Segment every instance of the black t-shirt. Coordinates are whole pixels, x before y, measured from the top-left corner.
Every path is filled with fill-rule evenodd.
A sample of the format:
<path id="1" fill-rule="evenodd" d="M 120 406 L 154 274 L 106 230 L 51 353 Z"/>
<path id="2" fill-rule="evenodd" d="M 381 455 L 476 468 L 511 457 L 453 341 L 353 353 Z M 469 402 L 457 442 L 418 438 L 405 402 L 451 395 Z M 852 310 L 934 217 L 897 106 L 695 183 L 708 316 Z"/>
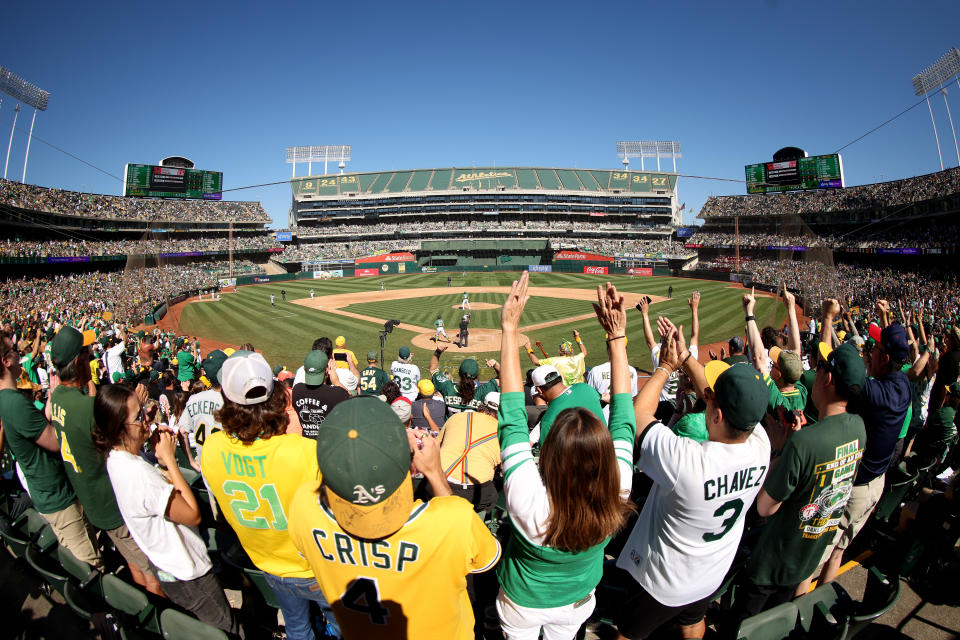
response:
<path id="1" fill-rule="evenodd" d="M 321 424 L 334 406 L 350 397 L 348 392 L 342 388 L 324 384 L 320 385 L 308 385 L 304 383 L 294 385 L 292 392 L 292 404 L 301 422 L 304 437 L 316 439 Z"/>
<path id="2" fill-rule="evenodd" d="M 935 383 L 939 388 L 946 387 L 957 381 L 960 376 L 960 350 L 952 350 L 947 352 L 940 358 Z"/>

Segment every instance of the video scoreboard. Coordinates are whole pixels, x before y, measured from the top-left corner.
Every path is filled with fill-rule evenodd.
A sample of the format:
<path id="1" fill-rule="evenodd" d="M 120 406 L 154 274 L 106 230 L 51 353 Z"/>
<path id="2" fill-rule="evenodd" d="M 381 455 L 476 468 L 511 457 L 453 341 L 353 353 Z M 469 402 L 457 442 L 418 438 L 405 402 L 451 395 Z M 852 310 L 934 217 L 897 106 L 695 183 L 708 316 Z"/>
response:
<path id="1" fill-rule="evenodd" d="M 755 164 L 745 166 L 747 193 L 752 194 L 802 190 L 840 188 L 844 187 L 842 159 L 838 153 L 800 158 L 786 161 Z"/>
<path id="2" fill-rule="evenodd" d="M 124 173 L 124 195 L 134 197 L 184 198 L 217 200 L 222 200 L 223 173 L 219 172 L 174 167 L 136 164 L 127 164 Z"/>

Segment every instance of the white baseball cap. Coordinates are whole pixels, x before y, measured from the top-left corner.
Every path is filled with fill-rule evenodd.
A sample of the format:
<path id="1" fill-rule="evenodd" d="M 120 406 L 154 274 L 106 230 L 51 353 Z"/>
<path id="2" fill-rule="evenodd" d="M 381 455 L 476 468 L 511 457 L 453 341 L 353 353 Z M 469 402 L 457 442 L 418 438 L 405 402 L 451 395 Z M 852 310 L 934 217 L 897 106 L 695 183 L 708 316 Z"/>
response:
<path id="1" fill-rule="evenodd" d="M 242 405 L 252 405 L 261 403 L 267 400 L 273 391 L 274 381 L 272 369 L 260 353 L 240 350 L 236 352 L 224 361 L 217 377 L 222 387 L 223 395 L 232 402 Z"/>
<path id="2" fill-rule="evenodd" d="M 491 391 L 485 396 L 484 400 L 484 404 L 490 409 L 495 411 L 499 411 L 500 401 L 501 392 Z"/>
<path id="3" fill-rule="evenodd" d="M 541 365 L 534 369 L 531 376 L 533 384 L 539 387 L 544 385 L 555 377 L 561 377 L 558 371 L 553 365 Z"/>
<path id="4" fill-rule="evenodd" d="M 406 424 L 408 420 L 410 420 L 412 413 L 412 402 L 404 396 L 399 396 L 390 406 L 402 423 Z"/>

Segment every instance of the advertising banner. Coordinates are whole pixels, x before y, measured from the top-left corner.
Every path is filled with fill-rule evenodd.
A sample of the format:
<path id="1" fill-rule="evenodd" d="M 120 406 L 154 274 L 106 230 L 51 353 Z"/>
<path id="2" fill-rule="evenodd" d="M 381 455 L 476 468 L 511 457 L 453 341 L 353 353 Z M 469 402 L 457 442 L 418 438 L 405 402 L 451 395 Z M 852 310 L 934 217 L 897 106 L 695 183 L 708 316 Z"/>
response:
<path id="1" fill-rule="evenodd" d="M 532 273 L 535 272 L 542 272 L 547 273 L 552 272 L 552 265 L 528 265 L 528 271 Z"/>
<path id="2" fill-rule="evenodd" d="M 396 253 L 392 253 L 370 256 L 356 259 L 354 264 L 392 262 L 410 262 L 415 261 L 415 256 L 409 252 L 400 252 Z"/>
<path id="3" fill-rule="evenodd" d="M 380 272 L 377 268 L 359 268 L 355 270 L 355 276 L 358 277 L 379 276 Z"/>
<path id="4" fill-rule="evenodd" d="M 253 282 L 256 283 L 267 283 L 271 281 L 270 277 L 258 276 L 254 276 L 253 278 Z"/>
<path id="5" fill-rule="evenodd" d="M 702 244 L 698 243 L 685 243 L 684 246 L 685 248 L 694 249 L 698 249 L 702 247 Z"/>
<path id="6" fill-rule="evenodd" d="M 292 242 L 292 232 L 276 232 L 276 240 L 280 242 Z"/>
<path id="7" fill-rule="evenodd" d="M 58 263 L 69 263 L 86 262 L 90 262 L 90 256 L 60 256 L 58 257 L 48 257 L 44 260 L 49 264 Z"/>
<path id="8" fill-rule="evenodd" d="M 801 246 L 766 246 L 765 249 L 767 250 L 790 251 L 807 251 L 809 247 Z"/>
<path id="9" fill-rule="evenodd" d="M 628 275 L 639 276 L 653 276 L 653 268 L 628 268 L 627 271 Z"/>
<path id="10" fill-rule="evenodd" d="M 343 270 L 320 270 L 318 271 L 313 271 L 312 274 L 313 279 L 323 279 L 340 278 L 344 277 L 343 274 Z"/>
<path id="11" fill-rule="evenodd" d="M 608 275 L 608 267 L 604 266 L 585 266 L 583 271 L 585 274 L 598 275 Z"/>
<path id="12" fill-rule="evenodd" d="M 425 266 L 420 269 L 424 273 L 436 273 L 438 270 L 438 268 L 434 266 Z"/>
<path id="13" fill-rule="evenodd" d="M 554 260 L 570 260 L 593 261 L 607 261 L 614 262 L 612 257 L 589 253 L 566 250 L 555 253 Z"/>
<path id="14" fill-rule="evenodd" d="M 236 286 L 236 278 L 222 278 L 218 280 L 222 287 L 229 287 Z"/>

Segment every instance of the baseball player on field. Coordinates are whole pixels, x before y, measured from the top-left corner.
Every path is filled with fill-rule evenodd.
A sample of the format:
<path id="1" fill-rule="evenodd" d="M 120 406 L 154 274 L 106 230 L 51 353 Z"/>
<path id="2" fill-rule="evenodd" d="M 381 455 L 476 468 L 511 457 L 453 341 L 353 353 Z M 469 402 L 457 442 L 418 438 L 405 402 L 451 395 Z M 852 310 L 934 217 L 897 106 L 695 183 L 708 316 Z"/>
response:
<path id="1" fill-rule="evenodd" d="M 627 571 L 636 582 L 630 586 L 616 623 L 621 636 L 635 640 L 645 638 L 672 621 L 680 625 L 683 637 L 702 637 L 705 630 L 703 618 L 711 597 L 728 572 L 740 542 L 746 512 L 762 488 L 770 460 L 770 444 L 764 429 L 758 425 L 765 413 L 769 395 L 757 371 L 747 363 L 730 365 L 712 360 L 705 369 L 690 355 L 681 332 L 668 319 L 660 318 L 657 325 L 663 338 L 658 367 L 636 398 L 638 467 L 655 482 L 636 524 L 616 563 L 618 567 Z M 676 434 L 654 418 L 662 388 L 669 377 L 681 368 L 706 404 L 706 420 L 709 439 L 702 443 Z"/>
<path id="2" fill-rule="evenodd" d="M 271 306 L 275 306 L 275 298 L 274 294 L 270 294 L 270 300 Z"/>
<path id="3" fill-rule="evenodd" d="M 469 296 L 467 292 L 463 292 L 462 297 L 461 310 L 467 310 L 471 309 L 469 300 Z"/>
<path id="4" fill-rule="evenodd" d="M 310 296 L 311 300 L 314 299 L 315 295 L 314 289 L 311 289 L 310 292 Z"/>
<path id="5" fill-rule="evenodd" d="M 445 331 L 443 318 L 438 314 L 436 321 L 434 322 L 435 330 L 435 334 L 434 341 L 438 342 L 441 335 L 445 338 L 447 342 L 451 342 L 449 338 Z"/>

